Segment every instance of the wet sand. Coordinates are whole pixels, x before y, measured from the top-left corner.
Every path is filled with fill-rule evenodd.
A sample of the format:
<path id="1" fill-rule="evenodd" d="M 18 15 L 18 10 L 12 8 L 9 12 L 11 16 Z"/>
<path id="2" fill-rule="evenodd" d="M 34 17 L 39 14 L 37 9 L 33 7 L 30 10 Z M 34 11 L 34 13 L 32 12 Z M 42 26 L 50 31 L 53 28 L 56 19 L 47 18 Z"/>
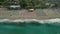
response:
<path id="1" fill-rule="evenodd" d="M 33 12 L 27 12 L 29 11 L 24 9 L 20 10 L 8 10 L 5 8 L 0 8 L 0 19 L 49 19 L 56 18 L 60 18 L 60 9 L 37 9 Z"/>

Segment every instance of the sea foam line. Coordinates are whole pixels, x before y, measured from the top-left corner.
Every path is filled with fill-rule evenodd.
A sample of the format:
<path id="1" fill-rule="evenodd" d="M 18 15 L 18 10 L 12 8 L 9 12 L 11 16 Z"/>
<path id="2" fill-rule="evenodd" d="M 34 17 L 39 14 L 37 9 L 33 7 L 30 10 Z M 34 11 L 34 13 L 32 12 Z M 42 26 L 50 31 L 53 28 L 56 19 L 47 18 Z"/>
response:
<path id="1" fill-rule="evenodd" d="M 23 22 L 21 23 L 25 22 L 28 23 L 32 21 L 38 22 L 39 23 L 43 23 L 41 24 L 46 23 L 60 23 L 60 19 L 58 18 L 54 19 L 49 19 L 43 20 L 31 19 L 23 19 L 25 20 L 19 19 L 14 20 L 8 19 L 0 19 L 0 23 L 3 22 Z"/>

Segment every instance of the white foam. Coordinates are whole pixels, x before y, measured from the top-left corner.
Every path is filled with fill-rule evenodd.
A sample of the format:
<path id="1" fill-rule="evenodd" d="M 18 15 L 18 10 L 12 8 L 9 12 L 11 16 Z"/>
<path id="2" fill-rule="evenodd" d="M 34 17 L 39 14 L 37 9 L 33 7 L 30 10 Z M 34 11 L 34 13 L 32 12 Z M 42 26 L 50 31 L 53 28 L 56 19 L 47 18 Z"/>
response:
<path id="1" fill-rule="evenodd" d="M 47 23 L 60 23 L 60 19 L 58 18 L 54 19 L 49 19 L 43 20 L 31 19 L 23 19 L 25 20 L 18 19 L 14 20 L 8 19 L 0 19 L 0 22 L 28 22 L 26 23 L 33 21 L 39 22 L 40 23 L 44 23 L 42 24 Z"/>

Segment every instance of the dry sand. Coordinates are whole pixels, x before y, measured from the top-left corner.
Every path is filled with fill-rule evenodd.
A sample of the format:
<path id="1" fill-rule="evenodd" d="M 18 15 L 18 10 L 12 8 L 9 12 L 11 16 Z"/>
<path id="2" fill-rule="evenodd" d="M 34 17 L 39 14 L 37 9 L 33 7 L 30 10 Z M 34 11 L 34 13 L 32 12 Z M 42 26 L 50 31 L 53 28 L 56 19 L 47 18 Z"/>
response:
<path id="1" fill-rule="evenodd" d="M 6 8 L 0 8 L 0 19 L 51 19 L 51 18 L 60 18 L 60 9 L 55 9 L 53 10 L 53 9 L 50 9 L 48 10 L 48 9 L 40 9 L 36 11 L 36 10 L 34 12 L 28 12 L 29 11 L 24 9 L 23 10 L 7 10 Z M 44 14 L 44 13 L 47 14 L 45 16 L 41 14 Z M 43 11 L 43 12 L 42 11 Z M 41 12 L 42 12 L 42 13 Z"/>

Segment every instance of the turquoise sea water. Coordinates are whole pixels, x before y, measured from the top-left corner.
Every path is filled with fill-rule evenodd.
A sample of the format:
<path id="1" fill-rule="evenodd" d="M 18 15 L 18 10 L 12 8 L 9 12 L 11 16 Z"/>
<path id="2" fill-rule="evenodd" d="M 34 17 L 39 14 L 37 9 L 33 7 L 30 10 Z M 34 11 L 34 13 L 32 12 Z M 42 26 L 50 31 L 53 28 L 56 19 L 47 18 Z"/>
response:
<path id="1" fill-rule="evenodd" d="M 33 22 L 32 24 L 32 22 L 27 24 L 25 23 L 15 24 L 17 23 L 12 23 L 8 24 L 8 22 L 4 22 L 6 23 L 0 23 L 0 34 L 60 34 L 60 25 L 56 24 L 47 24 L 35 23 Z"/>
<path id="2" fill-rule="evenodd" d="M 42 20 L 37 20 L 33 19 L 27 20 L 29 19 L 21 20 L 20 19 L 16 20 L 4 19 L 0 19 L 0 34 L 60 34 L 60 19 L 54 19 Z"/>

